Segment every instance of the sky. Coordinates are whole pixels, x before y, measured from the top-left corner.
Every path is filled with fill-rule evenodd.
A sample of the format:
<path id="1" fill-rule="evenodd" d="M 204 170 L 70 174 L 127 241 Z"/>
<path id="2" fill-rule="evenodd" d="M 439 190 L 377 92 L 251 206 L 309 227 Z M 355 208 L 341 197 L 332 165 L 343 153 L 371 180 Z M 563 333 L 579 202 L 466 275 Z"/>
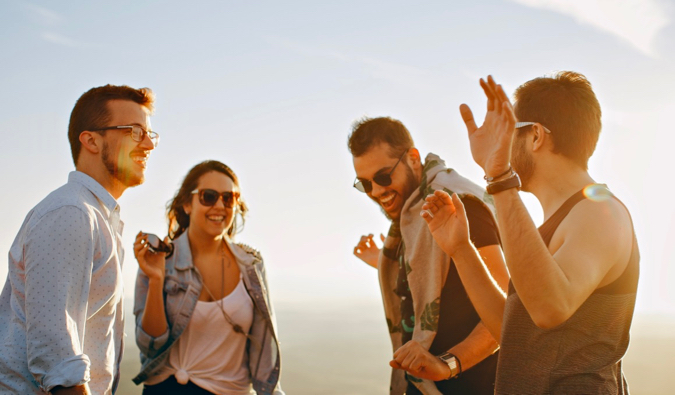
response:
<path id="1" fill-rule="evenodd" d="M 467 135 L 457 107 L 466 102 L 482 120 L 486 105 L 477 79 L 491 74 L 510 92 L 527 80 L 560 70 L 580 71 L 590 79 L 603 109 L 603 131 L 589 170 L 596 181 L 606 183 L 631 210 L 641 250 L 641 275 L 636 314 L 675 316 L 675 254 L 672 247 L 675 236 L 673 161 L 675 98 L 675 2 L 658 0 L 538 0 L 335 2 L 297 1 L 273 2 L 202 1 L 30 2 L 5 0 L 0 3 L 0 145 L 0 223 L 0 251 L 7 252 L 28 211 L 51 191 L 64 184 L 73 168 L 67 137 L 68 117 L 77 98 L 89 88 L 109 83 L 152 88 L 157 97 L 152 126 L 161 136 L 160 146 L 150 156 L 145 184 L 126 191 L 119 201 L 124 222 L 126 295 L 131 298 L 137 266 L 132 253 L 133 236 L 140 230 L 166 235 L 165 206 L 190 168 L 202 160 L 217 159 L 231 166 L 240 178 L 242 194 L 250 208 L 245 230 L 236 238 L 263 251 L 273 297 L 277 307 L 310 305 L 345 306 L 376 302 L 380 298 L 376 272 L 353 256 L 352 250 L 362 234 L 386 232 L 389 223 L 367 197 L 352 188 L 354 171 L 346 143 L 353 122 L 364 116 L 392 116 L 406 124 L 422 154 L 434 152 L 462 174 L 481 184 L 482 172 L 470 157 Z M 533 195 L 522 194 L 537 224 L 542 222 L 542 211 Z M 1 264 L 0 279 L 6 278 L 7 265 Z"/>

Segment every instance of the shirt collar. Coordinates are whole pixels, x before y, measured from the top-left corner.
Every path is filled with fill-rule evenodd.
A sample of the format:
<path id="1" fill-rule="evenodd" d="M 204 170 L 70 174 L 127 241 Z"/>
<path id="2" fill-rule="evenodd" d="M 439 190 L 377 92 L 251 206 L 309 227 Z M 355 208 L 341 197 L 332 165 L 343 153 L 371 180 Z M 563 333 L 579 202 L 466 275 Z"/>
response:
<path id="1" fill-rule="evenodd" d="M 89 175 L 79 171 L 73 171 L 69 173 L 68 182 L 80 184 L 92 192 L 105 207 L 108 211 L 109 215 L 116 211 L 119 212 L 119 205 L 115 198 L 99 183 Z"/>

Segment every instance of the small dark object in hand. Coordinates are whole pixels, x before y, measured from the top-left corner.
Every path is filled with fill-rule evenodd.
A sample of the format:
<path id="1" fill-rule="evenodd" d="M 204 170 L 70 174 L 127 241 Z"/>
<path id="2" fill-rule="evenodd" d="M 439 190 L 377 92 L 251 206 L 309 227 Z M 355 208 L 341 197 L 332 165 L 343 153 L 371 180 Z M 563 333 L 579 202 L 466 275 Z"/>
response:
<path id="1" fill-rule="evenodd" d="M 146 234 L 146 241 L 148 248 L 151 252 L 156 253 L 163 252 L 169 255 L 173 253 L 173 244 L 164 242 L 157 236 L 153 234 Z"/>

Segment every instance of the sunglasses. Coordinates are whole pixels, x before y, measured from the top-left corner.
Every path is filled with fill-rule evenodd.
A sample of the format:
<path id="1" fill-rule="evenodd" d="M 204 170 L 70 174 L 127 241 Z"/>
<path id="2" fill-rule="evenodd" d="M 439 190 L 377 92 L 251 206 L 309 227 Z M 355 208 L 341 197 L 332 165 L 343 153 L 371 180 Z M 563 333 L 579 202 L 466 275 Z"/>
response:
<path id="1" fill-rule="evenodd" d="M 223 192 L 219 192 L 212 189 L 196 189 L 191 192 L 191 194 L 198 194 L 199 200 L 202 205 L 208 207 L 214 206 L 222 196 L 223 204 L 226 208 L 233 208 L 240 195 L 238 192 L 229 191 Z"/>
<path id="2" fill-rule="evenodd" d="M 163 252 L 169 254 L 173 253 L 173 244 L 171 243 L 168 244 L 162 241 L 157 235 L 145 233 L 147 245 L 148 243 L 148 248 L 151 252 L 156 253 Z"/>
<path id="3" fill-rule="evenodd" d="M 392 181 L 391 176 L 395 170 L 397 166 L 401 161 L 408 151 L 407 148 L 403 154 L 396 163 L 390 172 L 385 174 L 378 174 L 374 176 L 372 181 L 379 185 L 385 187 L 391 185 Z M 358 190 L 365 193 L 370 193 L 372 190 L 372 183 L 371 181 L 357 178 L 352 186 Z"/>

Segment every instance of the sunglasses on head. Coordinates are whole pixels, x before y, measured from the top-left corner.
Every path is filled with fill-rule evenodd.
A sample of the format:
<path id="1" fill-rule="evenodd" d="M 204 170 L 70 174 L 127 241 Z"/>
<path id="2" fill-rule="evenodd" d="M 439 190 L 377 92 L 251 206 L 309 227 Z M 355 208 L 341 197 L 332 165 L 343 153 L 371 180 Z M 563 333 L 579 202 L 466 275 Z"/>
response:
<path id="1" fill-rule="evenodd" d="M 389 173 L 383 174 L 378 174 L 374 176 L 372 181 L 381 186 L 385 187 L 391 185 L 392 181 L 391 175 L 392 175 L 396 168 L 408 151 L 407 148 L 403 154 L 398 160 L 394 166 Z M 358 190 L 365 193 L 370 193 L 372 190 L 372 182 L 369 180 L 361 179 L 357 178 L 355 181 L 353 186 Z"/>
<path id="2" fill-rule="evenodd" d="M 191 194 L 198 194 L 199 200 L 202 205 L 209 207 L 214 206 L 222 196 L 223 204 L 226 208 L 233 208 L 240 195 L 238 192 L 229 191 L 223 192 L 219 192 L 212 189 L 196 189 L 191 192 Z"/>

